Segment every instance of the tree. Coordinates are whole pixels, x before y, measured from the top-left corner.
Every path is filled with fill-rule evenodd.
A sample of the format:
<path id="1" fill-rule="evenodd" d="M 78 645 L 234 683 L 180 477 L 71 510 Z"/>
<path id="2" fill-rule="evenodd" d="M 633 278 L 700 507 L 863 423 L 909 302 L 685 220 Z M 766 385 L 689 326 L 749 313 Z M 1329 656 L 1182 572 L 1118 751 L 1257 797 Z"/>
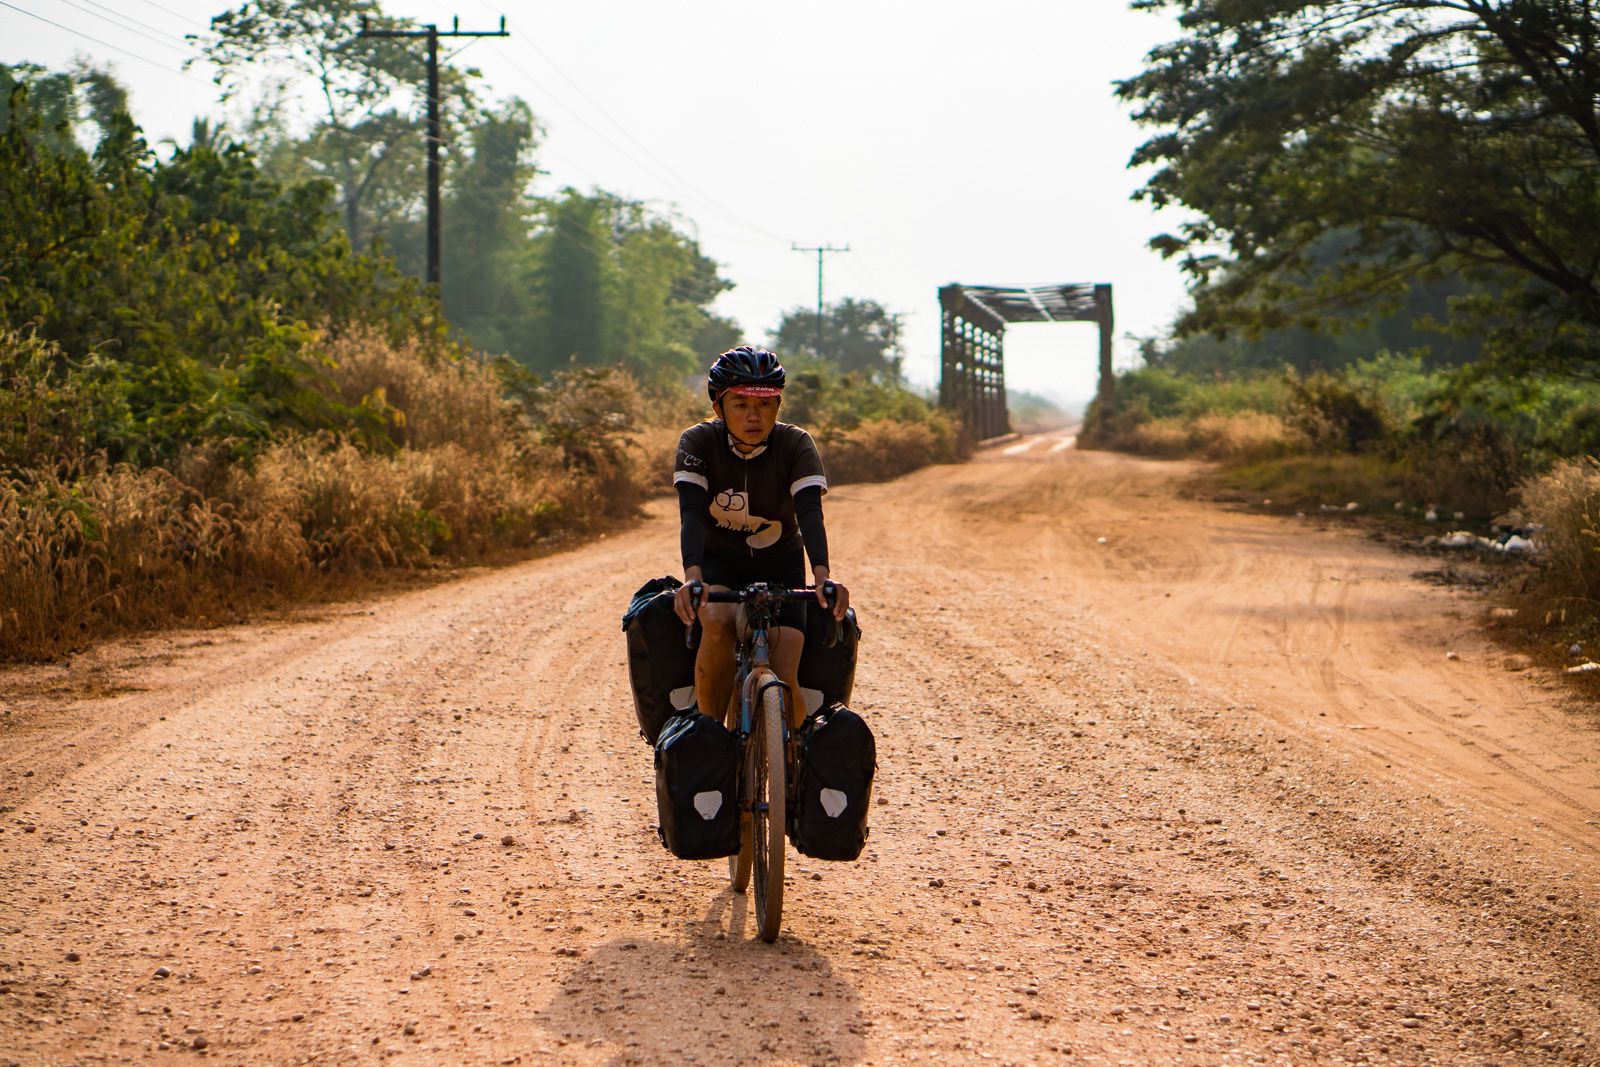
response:
<path id="1" fill-rule="evenodd" d="M 1454 302 L 1487 328 L 1491 351 L 1504 362 L 1530 357 L 1564 373 L 1591 373 L 1600 363 L 1600 24 L 1600 14 L 1588 0 L 1138 0 L 1136 7 L 1178 10 L 1185 36 L 1152 52 L 1147 70 L 1118 84 L 1118 95 L 1138 106 L 1137 119 L 1163 130 L 1139 148 L 1132 162 L 1158 166 L 1140 196 L 1158 206 L 1186 206 L 1199 216 L 1151 243 L 1203 283 L 1181 329 L 1248 330 L 1324 325 L 1329 317 L 1404 293 L 1414 280 L 1460 273 L 1483 285 L 1476 296 Z M 1347 237 L 1338 256 L 1321 264 L 1314 255 L 1334 233 Z"/>
<path id="2" fill-rule="evenodd" d="M 537 302 L 532 328 L 510 352 L 524 364 L 543 374 L 573 363 L 590 366 L 623 366 L 644 383 L 668 385 L 705 368 L 714 354 L 701 345 L 726 341 L 731 328 L 711 312 L 709 306 L 729 285 L 694 241 L 636 202 L 604 193 L 584 194 L 570 188 L 544 204 L 543 220 L 530 249 L 530 289 Z"/>
<path id="3" fill-rule="evenodd" d="M 267 169 L 282 181 L 322 177 L 334 183 L 346 231 L 355 249 L 366 249 L 376 237 L 417 217 L 423 208 L 425 146 L 421 114 L 425 106 L 426 64 L 423 50 L 412 41 L 361 36 L 363 20 L 374 29 L 408 29 L 410 21 L 385 17 L 377 0 L 255 0 L 213 18 L 210 34 L 197 38 L 227 101 L 259 87 L 263 91 L 252 107 L 250 136 L 263 143 Z M 470 86 L 478 73 L 440 63 L 441 118 L 447 151 L 478 109 Z M 308 129 L 296 130 L 293 118 L 296 89 L 308 82 L 313 86 L 319 113 Z"/>
<path id="4" fill-rule="evenodd" d="M 819 350 L 817 313 L 812 309 L 798 307 L 786 312 L 771 337 L 771 343 L 780 354 L 800 361 L 819 360 L 847 372 L 857 372 L 879 381 L 895 383 L 900 380 L 903 357 L 901 346 L 899 317 L 874 301 L 846 298 L 827 306 L 823 319 L 821 341 Z"/>

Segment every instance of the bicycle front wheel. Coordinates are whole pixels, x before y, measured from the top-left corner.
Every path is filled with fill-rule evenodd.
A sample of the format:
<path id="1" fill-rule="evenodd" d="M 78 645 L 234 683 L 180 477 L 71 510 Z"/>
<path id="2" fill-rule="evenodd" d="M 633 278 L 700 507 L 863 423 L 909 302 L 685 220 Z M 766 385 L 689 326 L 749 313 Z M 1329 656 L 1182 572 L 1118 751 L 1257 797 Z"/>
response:
<path id="1" fill-rule="evenodd" d="M 786 703 L 782 686 L 773 686 L 763 691 L 761 711 L 750 746 L 755 773 L 750 781 L 752 804 L 751 836 L 753 848 L 754 897 L 760 937 L 768 943 L 776 941 L 781 923 L 784 883 L 786 811 L 786 772 L 784 731 L 786 723 Z"/>

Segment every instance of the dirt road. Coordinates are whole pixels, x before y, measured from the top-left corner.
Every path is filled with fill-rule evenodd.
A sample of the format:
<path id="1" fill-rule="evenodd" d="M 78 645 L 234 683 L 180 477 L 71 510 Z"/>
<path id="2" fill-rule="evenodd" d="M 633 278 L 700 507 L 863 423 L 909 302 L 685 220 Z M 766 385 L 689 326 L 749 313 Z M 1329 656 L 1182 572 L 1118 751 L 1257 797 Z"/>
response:
<path id="1" fill-rule="evenodd" d="M 746 902 L 726 892 L 723 863 L 683 864 L 656 843 L 650 754 L 634 732 L 617 617 L 640 580 L 673 569 L 676 529 L 664 501 L 640 528 L 576 551 L 298 620 L 126 641 L 60 665 L 0 675 L 0 1063 L 192 1062 L 635 1063 L 886 1063 L 991 1059 L 1004 1063 L 1600 1063 L 1600 716 L 1564 709 L 1561 691 L 1527 672 L 1510 672 L 1472 624 L 1482 605 L 1409 577 L 1422 566 L 1347 532 L 1181 500 L 1182 467 L 1072 450 L 1044 436 L 886 485 L 841 487 L 827 498 L 837 574 L 851 584 L 866 631 L 855 701 L 879 734 L 880 770 L 869 850 L 856 865 L 791 859 L 784 937 L 773 947 L 755 941 Z"/>

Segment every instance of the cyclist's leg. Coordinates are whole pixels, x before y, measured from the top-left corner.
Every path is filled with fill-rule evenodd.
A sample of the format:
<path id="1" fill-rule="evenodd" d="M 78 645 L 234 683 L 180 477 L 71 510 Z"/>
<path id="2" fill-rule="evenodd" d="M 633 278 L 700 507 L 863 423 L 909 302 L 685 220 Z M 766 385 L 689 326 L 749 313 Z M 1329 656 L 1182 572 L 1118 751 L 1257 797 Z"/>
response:
<path id="1" fill-rule="evenodd" d="M 798 671 L 805 640 L 805 631 L 789 626 L 779 625 L 769 630 L 770 661 L 773 669 L 780 679 L 786 683 L 790 695 L 789 706 L 789 726 L 797 728 L 805 718 L 805 706 L 798 682 Z"/>
<path id="2" fill-rule="evenodd" d="M 698 707 L 705 714 L 722 722 L 733 693 L 734 678 L 735 620 L 738 604 L 702 604 L 699 616 L 702 628 L 695 669 L 695 688 Z M 708 586 L 715 589 L 725 589 L 725 586 Z"/>

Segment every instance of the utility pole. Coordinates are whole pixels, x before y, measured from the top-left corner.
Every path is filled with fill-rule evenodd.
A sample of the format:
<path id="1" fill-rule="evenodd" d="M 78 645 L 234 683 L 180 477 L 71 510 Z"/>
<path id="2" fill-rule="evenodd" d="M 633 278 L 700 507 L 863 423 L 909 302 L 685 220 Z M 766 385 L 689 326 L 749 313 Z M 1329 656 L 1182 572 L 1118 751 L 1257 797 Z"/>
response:
<path id="1" fill-rule="evenodd" d="M 362 16 L 360 36 L 378 38 L 427 38 L 427 283 L 437 286 L 441 284 L 441 216 L 440 187 L 441 183 L 439 149 L 442 141 L 438 71 L 438 40 L 442 37 L 508 37 L 503 15 L 498 29 L 494 31 L 463 31 L 459 29 L 459 18 L 453 18 L 450 30 L 440 31 L 435 23 L 411 30 L 369 29 L 367 17 Z"/>
<path id="2" fill-rule="evenodd" d="M 816 346 L 818 359 L 823 358 L 824 318 L 823 287 L 823 266 L 825 254 L 851 251 L 848 245 L 840 247 L 828 246 L 801 246 L 792 243 L 791 250 L 803 252 L 815 252 L 817 256 L 817 339 Z"/>

